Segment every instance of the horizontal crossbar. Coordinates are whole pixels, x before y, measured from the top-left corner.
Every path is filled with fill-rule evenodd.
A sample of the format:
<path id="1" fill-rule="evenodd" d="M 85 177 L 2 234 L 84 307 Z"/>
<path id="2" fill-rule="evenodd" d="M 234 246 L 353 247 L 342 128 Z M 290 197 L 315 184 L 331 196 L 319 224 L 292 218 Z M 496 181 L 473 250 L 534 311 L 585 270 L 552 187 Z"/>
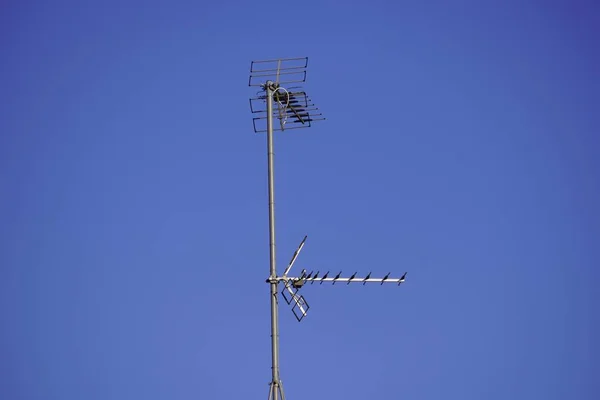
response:
<path id="1" fill-rule="evenodd" d="M 379 284 L 388 283 L 395 283 L 399 285 L 405 281 L 406 273 L 403 277 L 399 278 L 374 278 L 346 277 L 318 278 L 320 277 L 314 278 L 286 277 L 277 277 L 276 279 L 279 283 L 280 281 L 287 282 L 285 281 L 297 282 L 301 281 L 306 283 L 323 282 L 330 282 L 334 283 L 338 282 L 343 283 L 381 283 Z"/>

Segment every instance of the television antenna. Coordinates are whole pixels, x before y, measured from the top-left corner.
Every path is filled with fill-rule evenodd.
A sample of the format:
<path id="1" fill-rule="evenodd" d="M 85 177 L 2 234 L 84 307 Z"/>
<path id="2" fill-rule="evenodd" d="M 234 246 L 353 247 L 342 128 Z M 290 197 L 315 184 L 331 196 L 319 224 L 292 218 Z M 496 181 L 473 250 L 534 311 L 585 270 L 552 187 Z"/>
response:
<path id="1" fill-rule="evenodd" d="M 286 400 L 279 369 L 278 289 L 280 282 L 283 287 L 281 293 L 286 303 L 290 305 L 297 320 L 302 321 L 307 314 L 309 306 L 303 295 L 297 294 L 305 284 L 324 283 L 361 283 L 365 285 L 369 283 L 394 283 L 399 285 L 405 281 L 406 272 L 399 278 L 390 278 L 390 272 L 382 278 L 371 278 L 371 272 L 364 277 L 357 277 L 355 273 L 348 277 L 342 277 L 342 271 L 330 277 L 329 271 L 322 275 L 304 270 L 297 276 L 287 276 L 304 246 L 307 236 L 303 239 L 282 275 L 278 275 L 276 269 L 275 228 L 274 170 L 273 132 L 312 127 L 313 122 L 326 119 L 300 86 L 290 86 L 305 82 L 308 63 L 308 57 L 251 61 L 249 80 L 249 86 L 260 87 L 261 91 L 254 98 L 250 98 L 250 108 L 253 115 L 253 126 L 256 133 L 266 132 L 267 140 L 268 170 L 269 226 L 270 275 L 266 281 L 270 285 L 271 321 L 272 379 L 270 383 L 269 400 Z M 279 119 L 279 124 L 274 126 L 273 119 Z M 274 110 L 274 102 L 277 106 Z"/>

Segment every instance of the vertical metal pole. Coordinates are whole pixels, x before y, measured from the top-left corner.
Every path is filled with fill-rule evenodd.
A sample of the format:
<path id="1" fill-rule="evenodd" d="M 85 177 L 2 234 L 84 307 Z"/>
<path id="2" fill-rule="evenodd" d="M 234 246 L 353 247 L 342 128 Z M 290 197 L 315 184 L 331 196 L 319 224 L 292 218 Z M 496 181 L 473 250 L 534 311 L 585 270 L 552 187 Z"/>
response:
<path id="1" fill-rule="evenodd" d="M 267 142 L 268 164 L 269 215 L 270 268 L 271 325 L 272 368 L 271 394 L 274 400 L 278 400 L 279 392 L 277 389 L 280 384 L 279 373 L 279 344 L 278 321 L 278 306 L 276 272 L 275 230 L 274 189 L 274 162 L 273 139 L 273 119 L 272 115 L 273 101 L 273 82 L 267 81 L 265 86 L 267 105 Z"/>

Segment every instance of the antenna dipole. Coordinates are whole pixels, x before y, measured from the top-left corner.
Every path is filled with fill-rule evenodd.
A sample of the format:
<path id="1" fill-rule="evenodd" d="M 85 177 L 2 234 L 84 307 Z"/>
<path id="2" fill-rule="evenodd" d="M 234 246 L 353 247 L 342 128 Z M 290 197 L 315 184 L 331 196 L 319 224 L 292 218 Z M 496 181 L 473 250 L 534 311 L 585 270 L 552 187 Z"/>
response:
<path id="1" fill-rule="evenodd" d="M 301 88 L 289 84 L 305 83 L 308 57 L 281 59 L 252 61 L 250 71 L 249 86 L 257 86 L 262 89 L 257 96 L 250 99 L 250 110 L 254 114 L 253 123 L 255 133 L 266 132 L 267 140 L 269 220 L 269 255 L 270 267 L 269 276 L 266 281 L 270 287 L 272 376 L 269 392 L 269 400 L 285 400 L 285 396 L 279 370 L 278 284 L 283 282 L 282 297 L 291 307 L 296 318 L 299 322 L 306 316 L 309 306 L 304 297 L 297 292 L 307 283 L 342 282 L 347 284 L 360 282 L 364 285 L 368 283 L 395 283 L 399 285 L 405 281 L 406 273 L 400 278 L 389 278 L 390 272 L 384 278 L 371 278 L 371 272 L 364 278 L 357 277 L 355 273 L 348 277 L 341 277 L 341 271 L 333 277 L 329 277 L 329 271 L 320 277 L 319 270 L 315 273 L 302 270 L 299 276 L 294 277 L 288 276 L 308 237 L 305 236 L 282 275 L 277 275 L 276 260 L 274 168 L 274 131 L 280 131 L 310 127 L 314 121 L 325 120 L 319 110 Z M 279 126 L 274 125 L 274 117 L 279 120 Z M 273 107 L 276 102 L 277 110 Z"/>

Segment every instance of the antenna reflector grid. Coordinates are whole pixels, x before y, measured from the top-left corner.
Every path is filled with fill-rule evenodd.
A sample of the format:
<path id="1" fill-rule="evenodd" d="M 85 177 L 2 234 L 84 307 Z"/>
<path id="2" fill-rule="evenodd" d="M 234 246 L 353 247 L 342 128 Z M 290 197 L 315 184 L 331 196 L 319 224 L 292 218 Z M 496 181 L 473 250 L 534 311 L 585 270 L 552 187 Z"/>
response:
<path id="1" fill-rule="evenodd" d="M 263 86 L 266 81 L 271 81 L 277 84 L 302 83 L 306 81 L 306 69 L 308 65 L 308 57 L 301 57 L 297 58 L 288 58 L 252 61 L 250 69 L 249 86 Z"/>

